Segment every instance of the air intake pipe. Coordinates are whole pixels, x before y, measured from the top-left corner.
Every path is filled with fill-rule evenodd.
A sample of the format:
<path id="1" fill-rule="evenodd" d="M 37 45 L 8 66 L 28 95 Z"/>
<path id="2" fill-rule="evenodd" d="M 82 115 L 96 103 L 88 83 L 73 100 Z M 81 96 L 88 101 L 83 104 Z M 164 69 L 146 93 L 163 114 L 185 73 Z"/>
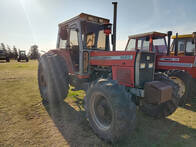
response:
<path id="1" fill-rule="evenodd" d="M 196 32 L 194 32 L 192 33 L 193 41 L 195 45 L 194 55 L 196 55 Z"/>
<path id="2" fill-rule="evenodd" d="M 114 4 L 114 9 L 113 22 L 113 30 L 112 41 L 113 47 L 113 51 L 116 51 L 116 29 L 117 15 L 117 2 L 112 2 L 113 6 Z"/>
<path id="3" fill-rule="evenodd" d="M 177 56 L 178 54 L 178 33 L 176 33 L 175 46 L 175 51 L 174 55 Z"/>

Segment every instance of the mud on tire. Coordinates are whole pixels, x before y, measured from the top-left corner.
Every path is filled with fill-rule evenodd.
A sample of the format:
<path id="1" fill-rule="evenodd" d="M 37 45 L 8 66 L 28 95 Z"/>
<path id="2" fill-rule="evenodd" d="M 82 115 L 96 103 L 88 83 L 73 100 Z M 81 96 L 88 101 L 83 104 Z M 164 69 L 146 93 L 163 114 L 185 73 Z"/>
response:
<path id="1" fill-rule="evenodd" d="M 87 118 L 92 128 L 96 134 L 97 135 L 104 140 L 110 142 L 115 142 L 120 140 L 126 136 L 127 135 L 131 133 L 135 126 L 136 118 L 136 108 L 135 104 L 131 101 L 131 97 L 125 90 L 125 89 L 116 82 L 112 80 L 104 79 L 100 79 L 92 84 L 88 90 L 85 99 L 85 108 L 87 116 Z"/>
<path id="2" fill-rule="evenodd" d="M 155 80 L 164 82 L 165 83 L 171 86 L 172 86 L 173 90 L 172 95 L 172 99 L 166 102 L 159 104 L 149 104 L 144 101 L 143 102 L 141 106 L 141 110 L 148 115 L 157 118 L 161 118 L 166 117 L 174 113 L 178 106 L 179 100 L 178 91 L 179 89 L 177 84 L 176 84 L 171 80 L 164 74 L 160 73 L 156 73 L 155 76 Z"/>
<path id="3" fill-rule="evenodd" d="M 50 102 L 54 103 L 55 102 L 59 102 L 63 101 L 66 97 L 68 93 L 69 87 L 69 83 L 67 70 L 66 66 L 65 61 L 62 57 L 52 53 L 46 53 L 41 57 L 39 61 L 38 72 L 38 81 L 40 93 L 42 98 L 50 103 Z"/>

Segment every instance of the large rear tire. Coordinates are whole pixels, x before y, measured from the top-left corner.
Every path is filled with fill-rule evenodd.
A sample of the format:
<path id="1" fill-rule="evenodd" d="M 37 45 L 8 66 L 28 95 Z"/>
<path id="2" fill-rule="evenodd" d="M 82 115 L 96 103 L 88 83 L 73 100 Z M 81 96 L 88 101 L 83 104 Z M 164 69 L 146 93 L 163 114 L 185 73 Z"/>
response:
<path id="1" fill-rule="evenodd" d="M 172 99 L 166 102 L 159 104 L 152 104 L 146 103 L 144 100 L 141 106 L 141 110 L 148 115 L 157 118 L 163 118 L 168 116 L 175 112 L 176 108 L 177 110 L 179 100 L 178 91 L 179 88 L 178 88 L 177 84 L 176 84 L 165 75 L 161 73 L 156 73 L 155 76 L 155 80 L 163 82 L 171 86 L 172 86 Z"/>
<path id="2" fill-rule="evenodd" d="M 66 97 L 68 93 L 69 87 L 69 80 L 66 66 L 65 61 L 62 57 L 55 54 L 49 53 L 51 54 L 47 53 L 41 57 L 39 61 L 38 72 L 38 81 L 40 93 L 43 100 L 47 101 L 50 103 L 54 103 L 63 101 Z"/>
<path id="3" fill-rule="evenodd" d="M 189 95 L 191 94 L 191 86 L 190 88 L 191 84 L 190 85 L 191 81 L 191 78 L 189 74 L 185 72 L 176 70 L 172 71 L 168 73 L 169 78 L 173 81 L 179 86 L 179 90 L 178 94 L 180 98 L 179 105 L 179 106 L 183 106 L 187 103 L 189 99 Z"/>
<path id="4" fill-rule="evenodd" d="M 85 99 L 85 107 L 87 115 L 87 117 L 92 128 L 98 137 L 99 137 L 104 140 L 110 142 L 114 142 L 118 141 L 123 138 L 127 135 L 131 133 L 135 126 L 136 118 L 136 107 L 134 103 L 132 102 L 131 97 L 125 90 L 125 89 L 116 82 L 112 80 L 105 79 L 101 79 L 96 82 L 92 84 L 90 88 L 88 90 Z"/>

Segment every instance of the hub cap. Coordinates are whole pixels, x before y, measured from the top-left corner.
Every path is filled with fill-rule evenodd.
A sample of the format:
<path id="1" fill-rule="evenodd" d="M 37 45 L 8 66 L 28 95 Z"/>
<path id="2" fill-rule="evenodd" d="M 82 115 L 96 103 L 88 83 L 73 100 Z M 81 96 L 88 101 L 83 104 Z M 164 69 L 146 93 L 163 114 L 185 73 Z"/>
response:
<path id="1" fill-rule="evenodd" d="M 92 102 L 93 100 L 92 104 L 91 109 L 92 107 L 92 118 L 96 124 L 98 128 L 102 130 L 106 130 L 110 128 L 112 120 L 112 110 L 107 101 L 105 97 L 99 93 L 97 93 L 92 96 Z"/>
<path id="2" fill-rule="evenodd" d="M 179 87 L 179 89 L 178 93 L 180 97 L 183 97 L 186 91 L 186 88 L 184 83 L 180 78 L 173 76 L 171 76 L 170 79 L 174 81 Z"/>

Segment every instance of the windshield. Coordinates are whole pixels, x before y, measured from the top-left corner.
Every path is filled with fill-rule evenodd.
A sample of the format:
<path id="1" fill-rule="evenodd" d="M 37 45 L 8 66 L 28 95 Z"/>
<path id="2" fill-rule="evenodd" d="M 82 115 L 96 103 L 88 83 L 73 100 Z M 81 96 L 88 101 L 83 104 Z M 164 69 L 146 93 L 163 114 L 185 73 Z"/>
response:
<path id="1" fill-rule="evenodd" d="M 165 39 L 166 38 L 153 38 L 153 50 L 154 52 L 162 54 L 166 54 L 167 52 L 167 45 Z"/>
<path id="2" fill-rule="evenodd" d="M 109 49 L 109 36 L 106 36 L 105 32 L 104 34 L 103 26 L 99 24 L 88 22 L 84 22 L 86 23 L 82 23 L 82 29 L 83 27 L 82 34 L 82 39 L 84 48 L 91 49 L 110 50 Z"/>

